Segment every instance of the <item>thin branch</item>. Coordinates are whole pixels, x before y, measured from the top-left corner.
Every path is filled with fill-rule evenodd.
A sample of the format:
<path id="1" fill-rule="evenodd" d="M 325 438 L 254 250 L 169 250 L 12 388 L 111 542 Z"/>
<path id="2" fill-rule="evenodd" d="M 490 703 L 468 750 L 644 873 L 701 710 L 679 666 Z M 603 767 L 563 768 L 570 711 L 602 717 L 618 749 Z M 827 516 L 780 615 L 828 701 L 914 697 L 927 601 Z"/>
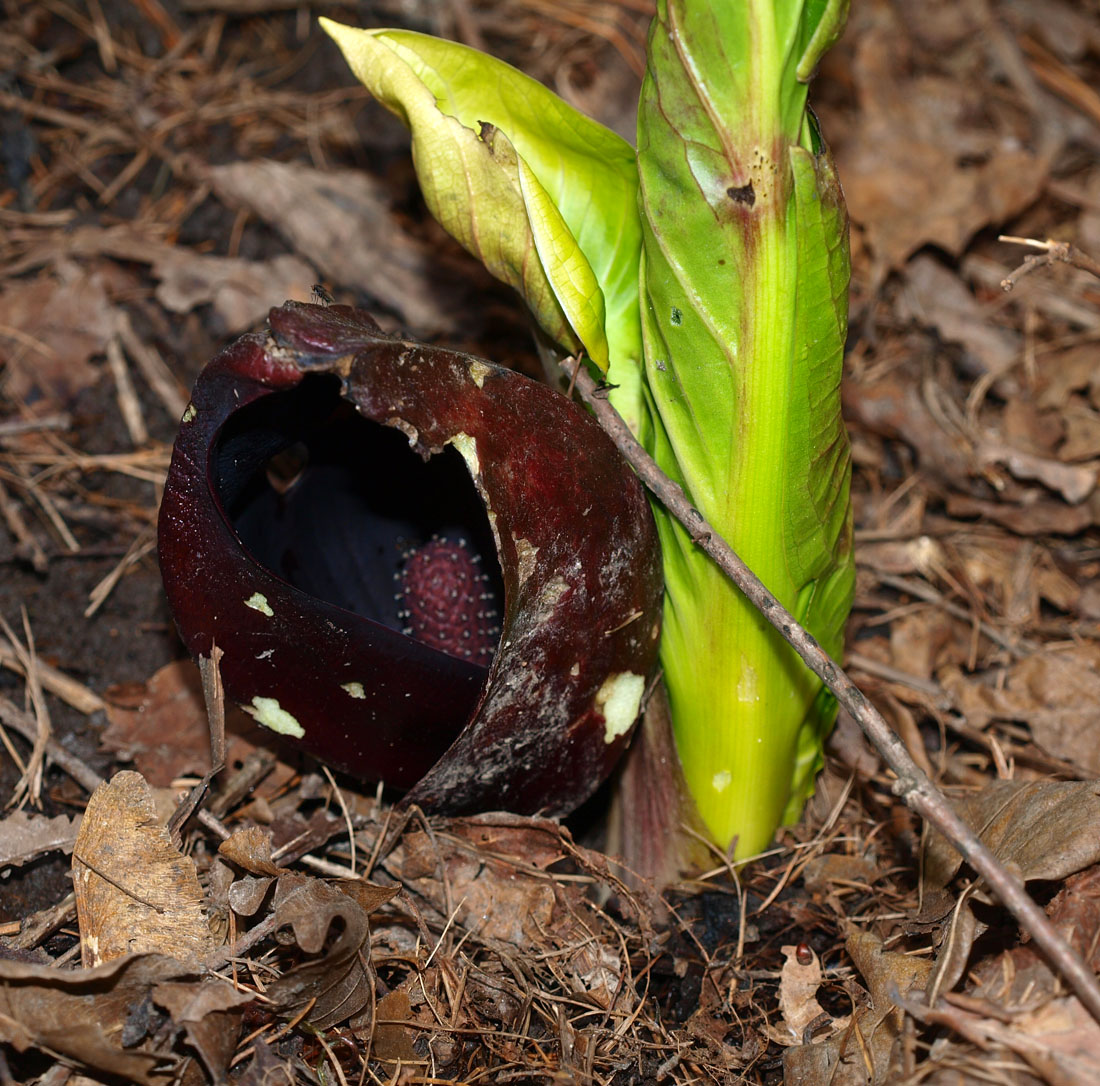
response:
<path id="1" fill-rule="evenodd" d="M 1010 291 L 1021 278 L 1042 267 L 1048 267 L 1057 262 L 1063 262 L 1100 278 L 1100 263 L 1068 242 L 1058 242 L 1051 239 L 1043 240 L 1005 235 L 1000 235 L 998 241 L 1026 246 L 1041 250 L 1041 255 L 1033 255 L 1026 257 L 1022 263 L 1001 281 L 1001 286 L 1006 292 Z"/>
<path id="2" fill-rule="evenodd" d="M 1095 1019 L 1100 1023 L 1100 985 L 1091 970 L 1061 936 L 1027 892 L 1022 882 L 1007 871 L 915 763 L 896 734 L 836 662 L 824 652 L 813 637 L 788 612 L 690 502 L 681 487 L 670 479 L 644 450 L 588 372 L 582 366 L 577 371 L 576 386 L 598 420 L 647 487 L 758 610 L 772 624 L 852 716 L 897 778 L 891 790 L 908 806 L 947 837 L 969 865 L 983 877 L 991 890 L 1021 924 Z M 571 358 L 562 363 L 567 372 L 572 372 Z"/>

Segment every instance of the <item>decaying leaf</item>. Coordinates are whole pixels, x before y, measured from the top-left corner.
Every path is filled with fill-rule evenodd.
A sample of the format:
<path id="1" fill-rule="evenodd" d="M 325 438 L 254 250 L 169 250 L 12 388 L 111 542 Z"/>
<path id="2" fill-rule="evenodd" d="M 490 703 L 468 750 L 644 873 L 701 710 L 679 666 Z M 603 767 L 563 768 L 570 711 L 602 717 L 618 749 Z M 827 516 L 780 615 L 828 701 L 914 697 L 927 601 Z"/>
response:
<path id="1" fill-rule="evenodd" d="M 215 193 L 231 206 L 246 206 L 284 235 L 293 250 L 309 259 L 327 282 L 367 292 L 400 314 L 409 327 L 431 331 L 454 323 L 459 302 L 444 297 L 434 286 L 430 270 L 434 257 L 428 245 L 413 238 L 393 214 L 389 189 L 361 170 L 320 170 L 301 164 L 259 160 L 237 162 L 210 169 L 210 182 Z"/>
<path id="2" fill-rule="evenodd" d="M 977 447 L 976 454 L 980 463 L 1002 465 L 1016 478 L 1023 481 L 1036 481 L 1059 494 L 1070 504 L 1079 504 L 1095 490 L 1100 467 L 1096 463 L 1082 464 L 1066 464 L 1052 458 L 1039 456 L 994 440 L 985 440 Z"/>
<path id="3" fill-rule="evenodd" d="M 236 1048 L 243 1005 L 253 999 L 252 992 L 237 989 L 219 979 L 210 977 L 197 981 L 164 981 L 153 989 L 152 997 L 154 1002 L 168 1011 L 173 1023 L 183 1027 L 189 1044 L 198 1052 L 213 1082 L 222 1081 Z"/>
<path id="4" fill-rule="evenodd" d="M 287 869 L 274 863 L 272 859 L 272 840 L 270 831 L 257 826 L 249 826 L 236 831 L 218 847 L 218 851 L 221 856 L 255 875 L 276 877 L 285 873 Z"/>
<path id="5" fill-rule="evenodd" d="M 67 405 L 79 391 L 97 381 L 100 371 L 89 362 L 91 356 L 102 353 L 115 332 L 114 308 L 107 291 L 107 277 L 98 270 L 83 270 L 65 263 L 56 276 L 42 275 L 29 281 L 8 283 L 0 293 L 0 358 L 7 362 L 4 392 L 11 400 L 28 402 L 41 397 L 56 404 Z"/>
<path id="6" fill-rule="evenodd" d="M 955 809 L 1002 863 L 1010 865 L 1025 879 L 1059 880 L 1100 861 L 1100 782 L 1016 781 L 995 781 L 973 795 L 955 798 Z M 923 876 L 925 894 L 946 887 L 962 865 L 962 857 L 938 831 L 930 830 L 924 851 Z"/>
<path id="7" fill-rule="evenodd" d="M 784 1081 L 790 1086 L 803 1086 L 810 1083 L 827 1083 L 831 1086 L 884 1086 L 895 1081 L 901 1066 L 899 1042 L 903 1018 L 902 1011 L 894 1002 L 895 995 L 904 996 L 925 986 L 931 967 L 930 963 L 901 953 L 884 951 L 881 939 L 871 933 L 858 932 L 849 936 L 846 946 L 871 996 L 870 1006 L 859 1007 L 846 1027 L 820 1043 L 790 1047 L 784 1055 Z"/>
<path id="8" fill-rule="evenodd" d="M 917 43 L 900 25 L 900 16 L 888 8 L 866 8 L 866 18 L 874 23 L 858 37 L 851 74 L 859 95 L 860 123 L 827 124 L 836 142 L 834 150 L 853 221 L 864 228 L 881 270 L 898 266 L 922 245 L 933 244 L 957 255 L 973 233 L 988 223 L 1003 222 L 1035 200 L 1049 167 L 1043 157 L 1021 147 L 1009 131 L 992 128 L 979 103 L 986 84 L 980 80 L 969 80 L 961 71 L 932 73 L 913 64 Z M 984 30 L 979 22 L 962 31 L 942 52 L 959 66 L 970 62 L 959 46 Z M 975 20 L 976 6 L 965 10 L 963 22 Z"/>
<path id="9" fill-rule="evenodd" d="M 135 767 L 153 787 L 167 787 L 175 779 L 188 773 L 203 774 L 210 769 L 210 737 L 199 672 L 190 662 L 177 660 L 163 666 L 147 682 L 117 685 L 107 690 L 109 726 L 101 735 L 101 742 L 106 749 L 132 760 Z M 234 706 L 227 713 L 228 727 L 226 762 L 230 767 L 243 762 L 258 748 L 264 749 L 263 730 Z M 267 780 L 268 787 L 277 791 L 293 774 L 291 767 L 278 762 Z"/>
<path id="10" fill-rule="evenodd" d="M 995 325 L 990 319 L 990 307 L 981 305 L 957 274 L 929 254 L 919 254 L 906 265 L 905 272 L 908 289 L 902 294 L 900 310 L 924 324 L 936 327 L 944 340 L 961 343 L 982 371 L 996 374 L 1004 372 L 1018 360 L 1020 349 L 1019 337 Z"/>
<path id="11" fill-rule="evenodd" d="M 780 949 L 785 958 L 781 972 L 779 990 L 779 1003 L 785 1029 L 789 1035 L 783 1039 L 786 1045 L 802 1043 L 804 1029 L 825 1013 L 816 998 L 816 994 L 822 982 L 822 972 L 819 958 L 810 947 L 785 946 Z"/>
<path id="12" fill-rule="evenodd" d="M 972 680 L 956 670 L 942 679 L 974 726 L 984 728 L 993 720 L 1018 721 L 1027 724 L 1037 744 L 1052 755 L 1073 761 L 1089 773 L 1100 775 L 1100 746 L 1095 742 L 1096 706 L 1100 704 L 1100 647 L 1090 641 L 1028 655 L 1008 667 L 996 685 Z"/>
<path id="13" fill-rule="evenodd" d="M 42 854 L 57 850 L 70 852 L 77 837 L 77 827 L 74 820 L 64 815 L 58 815 L 52 818 L 28 813 L 21 810 L 14 810 L 7 813 L 0 821 L 0 871 L 7 867 L 18 867 Z"/>
<path id="14" fill-rule="evenodd" d="M 132 1037 L 124 1029 L 141 1006 L 149 1003 L 156 986 L 185 979 L 190 969 L 176 959 L 154 954 L 128 955 L 92 968 L 65 972 L 52 967 L 0 960 L 0 1039 L 18 1050 L 39 1049 L 88 1074 L 111 1076 L 143 1086 L 157 1086 L 171 1082 L 181 1057 L 161 1035 L 155 1044 L 142 1033 Z M 240 999 L 229 985 L 215 981 L 234 998 Z"/>
<path id="15" fill-rule="evenodd" d="M 133 953 L 163 953 L 187 962 L 202 959 L 213 950 L 213 940 L 203 908 L 201 890 L 194 862 L 173 846 L 163 823 L 158 819 L 150 787 L 140 774 L 125 770 L 96 789 L 88 803 L 73 852 L 73 873 L 83 961 L 88 967 Z"/>
<path id="16" fill-rule="evenodd" d="M 376 1009 L 376 1019 L 373 1029 L 370 1033 L 372 1057 L 391 1063 L 398 1062 L 407 1063 L 417 1060 L 419 1056 L 412 1044 L 418 1033 L 401 1023 L 414 1021 L 408 993 L 396 989 L 379 1000 Z"/>
<path id="17" fill-rule="evenodd" d="M 300 950 L 317 957 L 293 968 L 265 990 L 281 1013 L 292 1016 L 310 1004 L 307 1020 L 320 1030 L 357 1015 L 371 1000 L 371 977 L 368 912 L 393 897 L 398 888 L 375 887 L 354 880 L 332 884 L 301 876 L 285 875 L 278 880 L 274 901 L 276 926 L 291 928 Z M 330 929 L 339 921 L 343 928 L 330 940 Z"/>
<path id="18" fill-rule="evenodd" d="M 481 941 L 509 949 L 551 945 L 560 954 L 558 975 L 574 992 L 601 1007 L 629 1013 L 639 1000 L 627 965 L 614 948 L 617 942 L 601 937 L 608 927 L 579 884 L 560 882 L 542 873 L 547 867 L 568 857 L 583 864 L 586 853 L 572 844 L 562 826 L 551 820 L 494 814 L 450 821 L 445 832 L 408 834 L 386 861 L 386 867 L 420 898 L 421 908 L 431 909 L 444 920 L 476 930 Z"/>
<path id="19" fill-rule="evenodd" d="M 1034 879 L 1059 880 L 1100 862 L 1100 782 L 996 781 L 975 794 L 956 799 L 955 809 L 1003 864 L 1018 872 L 1025 882 Z M 973 944 L 988 926 L 973 913 L 973 900 L 989 901 L 987 893 L 975 886 L 957 898 L 947 888 L 963 864 L 961 856 L 939 832 L 930 828 L 926 839 L 922 867 L 921 918 L 934 923 L 951 913 L 935 964 L 934 988 L 937 993 L 951 990 L 963 975 Z"/>
<path id="20" fill-rule="evenodd" d="M 212 304 L 221 320 L 226 334 L 236 334 L 247 330 L 262 322 L 271 307 L 291 298 L 302 301 L 308 301 L 317 273 L 300 258 L 289 254 L 281 254 L 269 260 L 256 261 L 199 253 L 181 246 L 166 246 L 158 249 L 151 268 L 152 274 L 161 281 L 156 293 L 157 300 L 168 310 L 179 313 L 189 311 L 200 305 Z"/>

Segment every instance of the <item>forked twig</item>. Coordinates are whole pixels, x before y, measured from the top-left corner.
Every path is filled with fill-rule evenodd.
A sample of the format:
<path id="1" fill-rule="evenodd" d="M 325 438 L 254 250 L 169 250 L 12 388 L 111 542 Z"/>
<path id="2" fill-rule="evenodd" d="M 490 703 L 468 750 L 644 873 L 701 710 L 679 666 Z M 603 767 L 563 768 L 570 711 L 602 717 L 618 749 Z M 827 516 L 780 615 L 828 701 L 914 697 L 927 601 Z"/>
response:
<path id="1" fill-rule="evenodd" d="M 667 476 L 644 449 L 584 367 L 577 368 L 576 386 L 600 423 L 650 491 L 686 529 L 695 543 L 709 556 L 794 649 L 856 721 L 896 777 L 892 792 L 945 836 L 1031 936 L 1052 965 L 1099 1023 L 1100 1019 L 1100 985 L 1090 969 L 1062 937 L 1027 892 L 1021 880 L 1011 874 L 954 811 L 947 800 L 917 765 L 893 730 L 841 668 L 778 601 L 688 499 L 681 487 Z M 572 360 L 566 359 L 562 367 L 572 373 Z"/>
<path id="2" fill-rule="evenodd" d="M 1022 263 L 1001 281 L 1001 288 L 1007 292 L 1011 291 L 1017 282 L 1026 275 L 1042 267 L 1047 267 L 1059 262 L 1068 264 L 1100 278 L 1100 263 L 1070 243 L 1005 235 L 999 235 L 998 240 L 1003 242 L 1021 245 L 1041 250 L 1041 254 L 1026 257 Z"/>

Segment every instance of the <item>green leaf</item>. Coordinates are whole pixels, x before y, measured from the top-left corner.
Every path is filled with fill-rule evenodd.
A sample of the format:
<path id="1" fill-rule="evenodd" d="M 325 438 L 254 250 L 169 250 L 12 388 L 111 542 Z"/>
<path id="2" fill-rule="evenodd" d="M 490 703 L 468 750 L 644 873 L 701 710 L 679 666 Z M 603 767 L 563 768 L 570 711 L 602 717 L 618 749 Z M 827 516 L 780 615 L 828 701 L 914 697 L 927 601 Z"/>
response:
<path id="1" fill-rule="evenodd" d="M 840 412 L 840 376 L 847 315 L 847 225 L 841 194 L 826 153 L 813 154 L 801 69 L 811 66 L 842 26 L 842 5 L 811 0 L 754 0 L 718 5 L 681 0 L 661 0 L 650 38 L 650 64 L 640 103 L 638 160 L 643 217 L 643 327 L 647 383 L 656 425 L 655 456 L 766 585 L 831 654 L 839 653 L 853 589 L 849 495 L 850 455 Z M 680 760 L 701 815 L 720 844 L 737 839 L 736 855 L 745 858 L 766 845 L 780 819 L 795 816 L 809 789 L 836 706 L 794 652 L 667 517 L 660 517 L 667 595 L 662 654 Z"/>
<path id="2" fill-rule="evenodd" d="M 519 290 L 547 335 L 571 351 L 581 346 L 604 371 L 609 365 L 638 370 L 641 356 L 637 278 L 640 231 L 634 151 L 627 142 L 566 104 L 547 88 L 499 60 L 458 44 L 407 31 L 355 29 L 322 18 L 321 23 L 342 50 L 355 75 L 411 129 L 416 170 L 429 207 L 441 224 L 498 277 Z"/>

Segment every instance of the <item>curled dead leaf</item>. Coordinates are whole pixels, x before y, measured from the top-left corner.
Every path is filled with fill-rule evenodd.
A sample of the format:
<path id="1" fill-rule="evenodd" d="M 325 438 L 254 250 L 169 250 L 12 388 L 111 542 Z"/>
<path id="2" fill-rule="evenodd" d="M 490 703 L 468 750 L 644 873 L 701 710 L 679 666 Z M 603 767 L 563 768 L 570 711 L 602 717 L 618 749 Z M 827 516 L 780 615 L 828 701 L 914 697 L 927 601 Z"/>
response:
<path id="1" fill-rule="evenodd" d="M 73 877 L 84 965 L 95 965 L 132 953 L 158 952 L 186 961 L 202 960 L 213 950 L 213 940 L 203 907 L 203 897 L 194 862 L 173 845 L 163 822 L 158 818 L 151 790 L 141 774 L 124 770 L 95 790 L 87 806 L 73 851 Z"/>

